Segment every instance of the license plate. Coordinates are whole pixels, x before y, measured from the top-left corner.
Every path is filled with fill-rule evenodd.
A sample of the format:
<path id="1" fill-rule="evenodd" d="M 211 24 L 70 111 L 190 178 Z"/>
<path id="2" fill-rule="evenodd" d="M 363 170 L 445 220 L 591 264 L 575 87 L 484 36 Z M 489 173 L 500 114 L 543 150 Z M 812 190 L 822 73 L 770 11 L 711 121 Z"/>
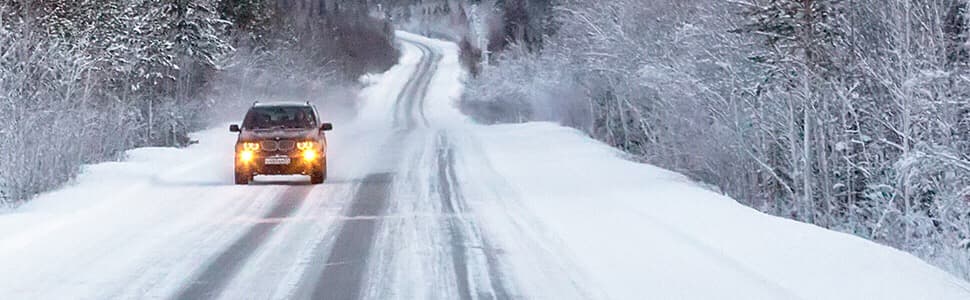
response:
<path id="1" fill-rule="evenodd" d="M 291 163 L 291 161 L 290 157 L 284 156 L 275 156 L 271 157 L 267 157 L 265 160 L 265 164 L 268 165 L 287 165 Z"/>

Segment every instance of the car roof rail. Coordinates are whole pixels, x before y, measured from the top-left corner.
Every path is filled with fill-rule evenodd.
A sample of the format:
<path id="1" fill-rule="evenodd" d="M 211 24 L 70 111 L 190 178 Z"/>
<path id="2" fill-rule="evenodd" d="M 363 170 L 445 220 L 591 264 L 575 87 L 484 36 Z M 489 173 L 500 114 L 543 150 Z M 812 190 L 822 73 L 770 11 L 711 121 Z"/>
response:
<path id="1" fill-rule="evenodd" d="M 260 102 L 258 101 L 254 101 L 252 105 L 254 107 Z"/>

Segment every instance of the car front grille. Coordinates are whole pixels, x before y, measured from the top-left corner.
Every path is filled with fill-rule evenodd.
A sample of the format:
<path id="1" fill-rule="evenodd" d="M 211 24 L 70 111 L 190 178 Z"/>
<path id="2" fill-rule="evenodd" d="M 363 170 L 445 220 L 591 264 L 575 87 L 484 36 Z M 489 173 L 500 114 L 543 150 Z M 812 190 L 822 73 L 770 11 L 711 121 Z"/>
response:
<path id="1" fill-rule="evenodd" d="M 295 141 L 291 140 L 282 140 L 278 142 L 278 149 L 281 151 L 290 151 L 294 149 L 296 144 Z"/>
<path id="2" fill-rule="evenodd" d="M 286 151 L 290 151 L 295 148 L 296 142 L 292 140 L 284 140 L 276 141 L 270 140 L 260 141 L 260 146 L 262 150 L 267 152 Z"/>
<path id="3" fill-rule="evenodd" d="M 264 151 L 277 151 L 278 149 L 278 143 L 275 141 L 264 141 L 260 142 L 260 148 Z"/>

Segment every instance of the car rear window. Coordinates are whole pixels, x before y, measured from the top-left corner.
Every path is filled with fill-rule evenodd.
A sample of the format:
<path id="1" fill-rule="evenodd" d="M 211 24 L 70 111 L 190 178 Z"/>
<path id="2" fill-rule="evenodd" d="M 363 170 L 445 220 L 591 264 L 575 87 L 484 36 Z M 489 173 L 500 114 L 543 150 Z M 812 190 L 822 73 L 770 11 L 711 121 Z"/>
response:
<path id="1" fill-rule="evenodd" d="M 247 114 L 243 122 L 243 127 L 247 129 L 295 128 L 315 128 L 317 123 L 312 108 L 307 106 L 265 106 L 263 107 L 253 107 Z"/>

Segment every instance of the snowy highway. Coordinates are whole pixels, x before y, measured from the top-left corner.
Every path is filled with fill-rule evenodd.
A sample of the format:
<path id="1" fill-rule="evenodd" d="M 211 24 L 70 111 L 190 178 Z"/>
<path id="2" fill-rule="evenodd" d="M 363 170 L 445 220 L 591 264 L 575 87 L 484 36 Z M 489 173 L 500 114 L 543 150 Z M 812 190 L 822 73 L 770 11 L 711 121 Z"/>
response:
<path id="1" fill-rule="evenodd" d="M 905 253 L 852 236 L 759 213 L 670 171 L 626 160 L 622 154 L 574 130 L 546 123 L 485 126 L 472 123 L 452 105 L 463 89 L 464 75 L 455 44 L 398 32 L 402 55 L 399 64 L 384 73 L 366 76 L 359 114 L 353 122 L 338 124 L 329 136 L 329 179 L 316 187 L 301 177 L 265 177 L 248 186 L 232 185 L 233 137 L 223 126 L 194 134 L 200 143 L 184 149 L 144 148 L 130 151 L 125 161 L 87 166 L 76 182 L 0 216 L 0 299 L 789 299 L 970 299 L 970 285 Z"/>

